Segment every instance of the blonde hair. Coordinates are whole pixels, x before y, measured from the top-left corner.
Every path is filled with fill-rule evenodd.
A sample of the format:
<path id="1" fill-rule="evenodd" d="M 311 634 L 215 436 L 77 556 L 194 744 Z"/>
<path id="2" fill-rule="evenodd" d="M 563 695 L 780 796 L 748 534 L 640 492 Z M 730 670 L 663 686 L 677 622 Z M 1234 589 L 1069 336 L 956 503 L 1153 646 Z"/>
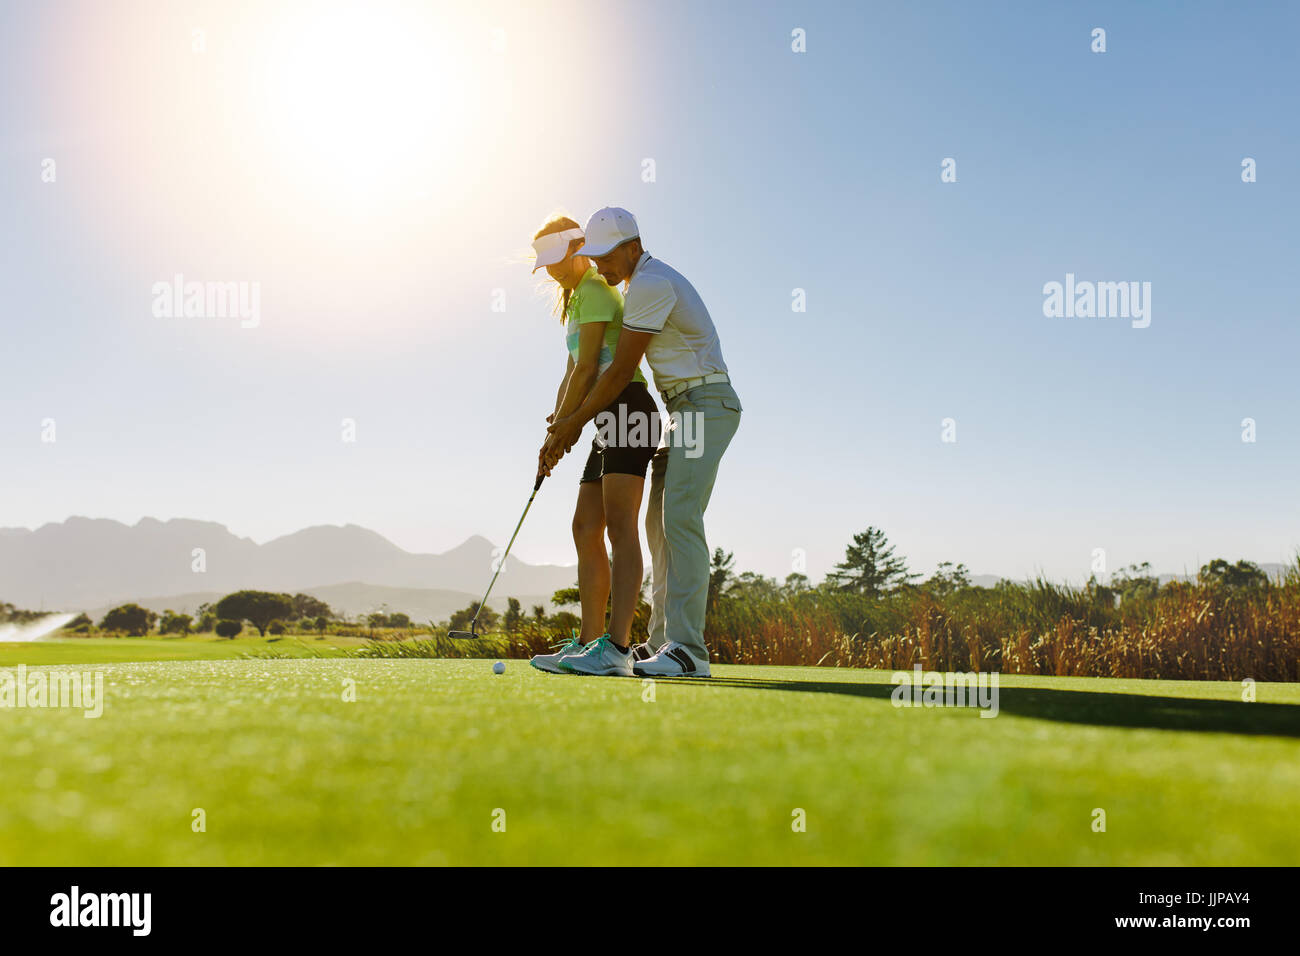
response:
<path id="1" fill-rule="evenodd" d="M 549 218 L 536 233 L 534 239 L 550 234 L 561 232 L 570 229 L 581 228 L 580 224 L 570 217 L 565 215 L 556 215 Z M 567 313 L 573 290 L 560 286 L 556 304 L 556 311 L 563 324 Z M 584 241 L 581 237 L 572 240 L 567 254 L 571 254 L 581 247 Z"/>

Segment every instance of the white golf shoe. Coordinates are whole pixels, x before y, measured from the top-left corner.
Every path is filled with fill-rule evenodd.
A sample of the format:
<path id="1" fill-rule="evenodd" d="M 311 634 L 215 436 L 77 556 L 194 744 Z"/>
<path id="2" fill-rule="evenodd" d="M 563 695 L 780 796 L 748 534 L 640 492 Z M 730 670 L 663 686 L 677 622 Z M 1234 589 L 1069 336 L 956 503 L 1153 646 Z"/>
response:
<path id="1" fill-rule="evenodd" d="M 571 639 L 554 653 L 536 655 L 530 659 L 530 663 L 534 668 L 548 673 L 561 674 L 566 672 L 559 667 L 560 660 L 566 656 L 582 653 L 585 648 L 578 638 L 578 634 L 575 630 Z"/>
<path id="2" fill-rule="evenodd" d="M 636 676 L 657 677 L 710 677 L 709 661 L 697 658 L 678 642 L 670 641 L 649 659 L 634 661 L 633 669 Z"/>
<path id="3" fill-rule="evenodd" d="M 607 634 L 584 648 L 582 652 L 564 657 L 558 665 L 566 672 L 592 676 L 618 676 L 633 677 L 633 656 L 631 650 L 620 650 L 610 639 Z"/>

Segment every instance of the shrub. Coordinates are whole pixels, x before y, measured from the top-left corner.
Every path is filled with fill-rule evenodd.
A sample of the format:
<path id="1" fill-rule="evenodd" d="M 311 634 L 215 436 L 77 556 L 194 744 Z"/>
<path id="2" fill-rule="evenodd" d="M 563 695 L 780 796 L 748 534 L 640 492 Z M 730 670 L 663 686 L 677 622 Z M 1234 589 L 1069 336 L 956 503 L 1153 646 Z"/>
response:
<path id="1" fill-rule="evenodd" d="M 103 630 L 122 632 L 135 637 L 142 636 L 150 631 L 157 619 L 157 614 L 136 604 L 132 603 L 113 608 L 105 616 L 100 625 Z"/>
<path id="2" fill-rule="evenodd" d="M 243 590 L 226 596 L 219 601 L 214 609 L 218 616 L 224 619 L 248 620 L 264 636 L 268 625 L 273 620 L 290 617 L 293 613 L 293 602 L 291 597 L 286 594 L 248 590 Z"/>
<path id="3" fill-rule="evenodd" d="M 163 616 L 158 628 L 161 634 L 188 634 L 192 624 L 192 619 L 189 615 L 177 614 L 167 609 Z"/>
<path id="4" fill-rule="evenodd" d="M 242 630 L 242 622 L 228 619 L 222 619 L 217 621 L 215 628 L 215 632 L 218 636 L 228 638 L 233 638 L 239 634 Z"/>
<path id="5" fill-rule="evenodd" d="M 706 640 L 716 661 L 726 663 L 849 666 L 905 671 L 916 664 L 937 671 L 991 670 L 1011 674 L 1200 680 L 1300 680 L 1300 571 L 1275 585 L 1251 579 L 1237 588 L 1217 580 L 1169 583 L 1152 592 L 1149 583 L 1141 583 L 1144 593 L 1115 605 L 1114 589 L 1094 583 L 1078 589 L 1040 580 L 1030 583 L 1001 582 L 996 588 L 962 587 L 945 594 L 907 586 L 877 597 L 818 591 L 775 598 L 737 600 L 724 595 L 706 621 Z"/>

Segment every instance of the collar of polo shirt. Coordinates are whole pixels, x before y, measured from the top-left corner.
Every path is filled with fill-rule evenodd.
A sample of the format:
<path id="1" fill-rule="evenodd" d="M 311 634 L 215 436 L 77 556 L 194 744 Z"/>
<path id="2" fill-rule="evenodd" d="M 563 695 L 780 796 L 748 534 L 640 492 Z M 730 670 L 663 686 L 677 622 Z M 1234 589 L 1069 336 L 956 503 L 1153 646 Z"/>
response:
<path id="1" fill-rule="evenodd" d="M 644 250 L 629 275 L 628 280 L 630 283 L 631 278 L 634 277 L 644 263 L 648 261 L 652 256 Z"/>

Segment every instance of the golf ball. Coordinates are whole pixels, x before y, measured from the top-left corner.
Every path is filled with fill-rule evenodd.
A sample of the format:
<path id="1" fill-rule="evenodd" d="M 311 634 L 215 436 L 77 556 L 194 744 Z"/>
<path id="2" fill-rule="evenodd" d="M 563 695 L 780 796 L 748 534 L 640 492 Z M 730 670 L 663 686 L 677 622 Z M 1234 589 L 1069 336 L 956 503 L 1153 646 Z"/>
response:
<path id="1" fill-rule="evenodd" d="M 499 661 L 494 664 L 492 669 L 495 674 L 502 674 L 505 670 L 505 666 L 504 662 Z"/>

